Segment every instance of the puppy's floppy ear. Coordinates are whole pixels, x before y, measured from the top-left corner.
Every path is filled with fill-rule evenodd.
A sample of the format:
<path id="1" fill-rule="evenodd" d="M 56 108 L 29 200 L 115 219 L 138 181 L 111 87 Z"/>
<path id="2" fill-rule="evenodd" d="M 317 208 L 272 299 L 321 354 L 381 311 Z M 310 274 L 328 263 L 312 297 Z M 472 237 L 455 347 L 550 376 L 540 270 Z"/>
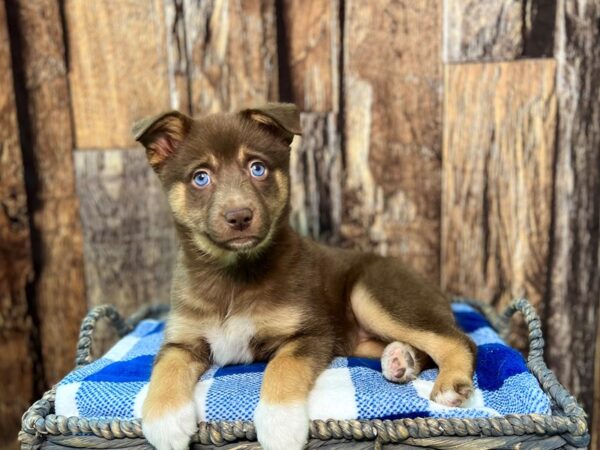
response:
<path id="1" fill-rule="evenodd" d="M 167 111 L 155 116 L 150 117 L 140 120 L 133 125 L 132 132 L 136 140 L 144 145 L 149 163 L 155 170 L 159 170 L 166 160 L 174 154 L 177 148 L 186 137 L 190 129 L 192 123 L 192 119 L 186 115 L 177 111 Z"/>
<path id="2" fill-rule="evenodd" d="M 281 138 L 288 145 L 292 142 L 293 136 L 302 134 L 299 111 L 296 105 L 291 103 L 267 103 L 267 104 L 242 110 L 240 114 L 256 122 Z"/>

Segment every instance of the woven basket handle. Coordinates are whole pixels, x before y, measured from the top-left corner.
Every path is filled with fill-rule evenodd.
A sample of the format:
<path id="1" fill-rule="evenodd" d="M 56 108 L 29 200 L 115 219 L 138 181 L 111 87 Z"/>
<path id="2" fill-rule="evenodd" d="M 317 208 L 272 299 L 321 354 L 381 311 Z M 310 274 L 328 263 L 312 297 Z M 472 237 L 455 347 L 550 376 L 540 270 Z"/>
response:
<path id="1" fill-rule="evenodd" d="M 78 342 L 75 362 L 77 367 L 86 365 L 92 362 L 91 348 L 97 323 L 101 319 L 108 319 L 110 323 L 119 336 L 122 337 L 133 330 L 133 329 L 142 319 L 159 317 L 168 311 L 169 306 L 164 304 L 157 304 L 147 305 L 141 308 L 125 320 L 115 307 L 111 305 L 105 304 L 93 308 L 82 321 Z"/>
<path id="2" fill-rule="evenodd" d="M 555 375 L 546 365 L 543 358 L 545 344 L 542 332 L 540 319 L 535 309 L 527 299 L 523 298 L 519 298 L 512 301 L 502 314 L 501 319 L 507 323 L 516 312 L 522 313 L 528 328 L 529 334 L 529 352 L 527 360 L 527 366 L 537 379 L 543 388 L 563 411 L 571 416 L 579 418 L 581 427 L 585 427 L 585 412 L 578 404 L 576 400 L 565 388 L 558 380 Z"/>
<path id="3" fill-rule="evenodd" d="M 125 321 L 115 307 L 111 305 L 101 305 L 93 308 L 86 316 L 83 320 L 81 326 L 77 346 L 75 362 L 77 368 L 88 364 L 92 362 L 91 348 L 93 340 L 93 335 L 97 324 L 100 319 L 107 318 L 120 337 L 123 336 L 132 330 L 132 325 Z"/>

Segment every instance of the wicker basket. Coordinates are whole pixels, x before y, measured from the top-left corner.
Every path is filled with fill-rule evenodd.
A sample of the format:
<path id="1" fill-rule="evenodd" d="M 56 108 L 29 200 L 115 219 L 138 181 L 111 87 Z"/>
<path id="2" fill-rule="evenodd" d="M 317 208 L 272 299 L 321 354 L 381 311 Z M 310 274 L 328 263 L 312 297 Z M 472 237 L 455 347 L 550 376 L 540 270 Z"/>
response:
<path id="1" fill-rule="evenodd" d="M 316 420 L 311 422 L 309 448 L 334 448 L 355 449 L 380 448 L 386 443 L 386 448 L 483 449 L 499 448 L 532 449 L 584 448 L 590 443 L 585 413 L 575 400 L 559 382 L 543 361 L 543 340 L 539 317 L 526 299 L 514 300 L 503 314 L 499 315 L 490 307 L 471 300 L 459 299 L 455 301 L 468 303 L 480 310 L 496 330 L 506 336 L 510 319 L 517 311 L 523 314 L 529 329 L 529 345 L 528 366 L 552 401 L 552 415 L 509 415 L 501 417 L 473 419 L 442 419 L 426 418 L 387 420 Z M 55 392 L 52 388 L 24 414 L 19 437 L 22 449 L 63 449 L 86 448 L 121 449 L 152 449 L 143 436 L 140 420 L 97 420 L 53 415 Z M 197 433 L 192 439 L 191 448 L 206 449 L 214 448 L 243 450 L 259 448 L 253 422 L 236 421 L 232 422 L 201 422 Z M 91 346 L 95 324 L 104 317 L 110 321 L 120 336 L 127 334 L 142 319 L 159 315 L 166 311 L 166 306 L 148 307 L 125 321 L 112 306 L 105 305 L 93 309 L 83 321 L 77 349 L 76 364 L 78 368 L 91 362 Z"/>

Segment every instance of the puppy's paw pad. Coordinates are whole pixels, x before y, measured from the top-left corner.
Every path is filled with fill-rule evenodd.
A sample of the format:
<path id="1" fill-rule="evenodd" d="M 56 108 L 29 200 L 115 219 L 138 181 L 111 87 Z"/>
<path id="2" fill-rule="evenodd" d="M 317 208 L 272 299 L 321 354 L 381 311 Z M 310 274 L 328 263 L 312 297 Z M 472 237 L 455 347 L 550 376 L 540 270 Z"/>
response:
<path id="1" fill-rule="evenodd" d="M 383 376 L 390 381 L 398 383 L 404 383 L 415 380 L 419 372 L 416 360 L 416 350 L 411 346 L 401 342 L 392 342 L 384 350 L 381 360 Z"/>
<path id="2" fill-rule="evenodd" d="M 197 421 L 193 402 L 191 402 L 178 409 L 161 412 L 158 416 L 154 414 L 142 420 L 142 427 L 145 438 L 158 450 L 183 450 L 188 449 L 188 445 L 191 437 L 197 429 Z"/>
<path id="3" fill-rule="evenodd" d="M 306 404 L 279 405 L 267 404 L 261 400 L 256 408 L 254 416 L 254 422 L 258 440 L 264 450 L 302 450 L 308 438 L 309 426 L 309 421 L 307 408 Z"/>
<path id="4" fill-rule="evenodd" d="M 464 405 L 472 394 L 473 392 L 473 387 L 471 383 L 456 383 L 450 387 L 441 387 L 437 388 L 435 385 L 431 395 L 431 400 L 443 405 L 451 407 L 460 407 Z"/>

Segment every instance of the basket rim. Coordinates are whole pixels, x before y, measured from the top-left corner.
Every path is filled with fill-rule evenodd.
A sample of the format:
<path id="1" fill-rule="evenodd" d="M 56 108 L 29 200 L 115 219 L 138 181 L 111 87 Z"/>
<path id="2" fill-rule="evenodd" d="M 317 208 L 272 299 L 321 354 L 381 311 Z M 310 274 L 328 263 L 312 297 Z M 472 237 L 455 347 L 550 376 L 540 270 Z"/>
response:
<path id="1" fill-rule="evenodd" d="M 462 303 L 476 308 L 497 331 L 505 336 L 509 329 L 511 317 L 518 312 L 522 313 L 529 330 L 529 354 L 527 360 L 528 368 L 538 381 L 542 389 L 552 400 L 554 414 L 516 414 L 486 418 L 409 418 L 390 420 L 312 420 L 310 426 L 310 438 L 324 440 L 337 439 L 376 440 L 382 443 L 400 443 L 411 438 L 425 439 L 444 436 L 480 437 L 525 436 L 529 435 L 560 436 L 567 445 L 584 448 L 589 444 L 590 437 L 585 412 L 547 366 L 543 358 L 544 343 L 540 320 L 533 306 L 524 298 L 514 299 L 502 314 L 498 314 L 493 307 L 480 301 L 464 298 L 454 298 L 452 303 Z M 47 436 L 93 435 L 104 439 L 143 438 L 141 420 L 101 419 L 59 416 L 54 414 L 55 386 L 48 391 L 24 413 L 19 438 L 23 448 L 37 449 Z M 101 305 L 91 310 L 82 322 L 80 337 L 77 348 L 76 368 L 91 363 L 91 346 L 95 324 L 102 318 L 108 318 L 120 336 L 127 334 L 142 319 L 159 316 L 169 308 L 165 305 L 153 305 L 144 307 L 125 321 L 112 305 Z M 256 433 L 252 421 L 234 421 L 200 422 L 198 431 L 192 438 L 192 442 L 204 444 L 220 445 L 241 440 L 256 441 Z"/>

